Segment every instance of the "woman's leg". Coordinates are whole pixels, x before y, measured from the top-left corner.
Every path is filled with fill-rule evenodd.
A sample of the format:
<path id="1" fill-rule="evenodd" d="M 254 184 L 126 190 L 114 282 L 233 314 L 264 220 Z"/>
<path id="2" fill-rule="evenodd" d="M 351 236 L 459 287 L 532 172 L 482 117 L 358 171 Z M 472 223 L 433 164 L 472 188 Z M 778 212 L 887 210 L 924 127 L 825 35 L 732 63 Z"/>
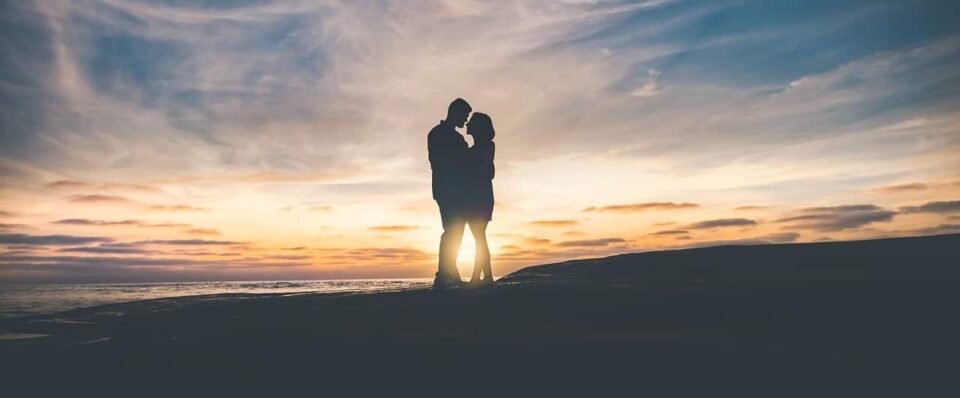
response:
<path id="1" fill-rule="evenodd" d="M 482 235 L 483 245 L 483 251 L 485 254 L 485 259 L 483 263 L 484 267 L 484 271 L 485 280 L 492 283 L 494 280 L 493 278 L 492 267 L 489 249 L 487 244 L 485 231 L 489 221 L 484 219 L 483 224 L 483 231 Z"/>
<path id="2" fill-rule="evenodd" d="M 486 239 L 485 233 L 488 221 L 483 219 L 474 219 L 469 221 L 470 230 L 473 235 L 476 246 L 475 251 L 475 261 L 474 270 L 470 281 L 479 281 L 481 270 L 485 272 L 485 279 L 492 279 L 490 259 L 490 254 Z"/>

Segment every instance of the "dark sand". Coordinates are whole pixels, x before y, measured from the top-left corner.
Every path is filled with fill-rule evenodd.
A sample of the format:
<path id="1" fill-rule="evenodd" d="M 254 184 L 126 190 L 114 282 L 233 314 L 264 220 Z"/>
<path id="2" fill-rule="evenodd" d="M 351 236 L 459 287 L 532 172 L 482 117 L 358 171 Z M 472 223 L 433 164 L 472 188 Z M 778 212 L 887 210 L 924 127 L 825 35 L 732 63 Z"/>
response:
<path id="1" fill-rule="evenodd" d="M 264 392 L 273 397 L 285 392 L 323 396 L 346 388 L 355 392 L 389 391 L 399 395 L 460 395 L 464 392 L 492 391 L 512 395 L 558 392 L 591 396 L 681 394 L 799 396 L 859 396 L 868 392 L 904 396 L 942 396 L 959 369 L 957 320 L 960 306 L 960 234 L 853 242 L 720 247 L 635 254 L 531 267 L 502 278 L 495 286 L 471 291 L 418 290 L 371 294 L 224 295 L 141 301 L 0 321 L 0 333 L 33 337 L 0 340 L 0 374 L 4 379 L 3 391 L 97 390 L 135 393 Z"/>

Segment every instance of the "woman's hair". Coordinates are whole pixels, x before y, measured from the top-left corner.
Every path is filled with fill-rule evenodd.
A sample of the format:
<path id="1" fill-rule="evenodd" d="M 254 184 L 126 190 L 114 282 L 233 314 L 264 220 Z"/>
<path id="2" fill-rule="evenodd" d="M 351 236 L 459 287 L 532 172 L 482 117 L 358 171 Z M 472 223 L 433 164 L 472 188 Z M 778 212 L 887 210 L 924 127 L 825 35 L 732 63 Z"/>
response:
<path id="1" fill-rule="evenodd" d="M 485 139 L 492 140 L 495 136 L 495 130 L 493 126 L 491 118 L 485 113 L 475 112 L 470 120 L 471 132 L 477 139 Z"/>

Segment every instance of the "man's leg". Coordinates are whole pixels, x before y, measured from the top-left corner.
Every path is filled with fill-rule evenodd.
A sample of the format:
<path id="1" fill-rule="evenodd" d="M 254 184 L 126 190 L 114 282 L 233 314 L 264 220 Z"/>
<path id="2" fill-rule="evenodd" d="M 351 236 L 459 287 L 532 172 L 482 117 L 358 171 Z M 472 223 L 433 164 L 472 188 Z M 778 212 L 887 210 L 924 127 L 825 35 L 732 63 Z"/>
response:
<path id="1" fill-rule="evenodd" d="M 461 243 L 465 225 L 465 221 L 460 214 L 460 210 L 455 203 L 448 203 L 445 201 L 438 201 L 438 206 L 440 207 L 441 219 L 444 231 L 440 238 L 438 276 L 460 281 L 460 276 L 456 262 Z"/>

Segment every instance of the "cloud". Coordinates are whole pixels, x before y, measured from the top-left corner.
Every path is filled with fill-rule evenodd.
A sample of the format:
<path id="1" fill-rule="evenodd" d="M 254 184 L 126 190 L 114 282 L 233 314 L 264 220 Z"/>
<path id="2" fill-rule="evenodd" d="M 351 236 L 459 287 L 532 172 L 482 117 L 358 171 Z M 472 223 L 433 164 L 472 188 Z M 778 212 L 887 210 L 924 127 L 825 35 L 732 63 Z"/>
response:
<path id="1" fill-rule="evenodd" d="M 200 264 L 205 262 L 190 259 L 145 257 L 141 256 L 135 257 L 66 256 L 18 256 L 0 255 L 0 267 L 10 268 L 15 265 L 25 268 L 58 267 L 77 267 L 81 269 L 85 267 L 126 267 L 157 266 L 161 267 Z"/>
<path id="2" fill-rule="evenodd" d="M 81 219 L 62 219 L 52 222 L 55 224 L 77 225 L 98 226 L 128 225 L 134 225 L 139 226 L 143 225 L 143 221 L 135 220 L 107 221 L 103 220 Z"/>
<path id="3" fill-rule="evenodd" d="M 312 256 L 306 255 L 269 255 L 262 258 L 266 259 L 287 260 L 302 260 L 314 258 Z"/>
<path id="4" fill-rule="evenodd" d="M 928 189 L 930 185 L 923 183 L 909 183 L 907 184 L 902 184 L 883 186 L 875 188 L 870 191 L 881 193 L 898 193 L 916 191 L 922 191 Z"/>
<path id="5" fill-rule="evenodd" d="M 53 246 L 60 245 L 71 245 L 106 242 L 110 242 L 114 240 L 106 237 L 76 236 L 68 235 L 37 235 L 15 234 L 0 234 L 0 244 L 35 245 L 49 245 Z"/>
<path id="6" fill-rule="evenodd" d="M 556 220 L 537 220 L 528 222 L 527 224 L 532 226 L 549 227 L 565 227 L 579 224 L 579 221 L 575 220 L 558 219 Z"/>
<path id="7" fill-rule="evenodd" d="M 89 273 L 108 268 L 114 269 L 131 268 L 155 268 L 186 267 L 194 271 L 202 269 L 228 271 L 227 275 L 231 274 L 236 275 L 238 270 L 253 268 L 268 269 L 272 267 L 295 267 L 310 266 L 311 262 L 291 260 L 277 262 L 267 257 L 252 257 L 241 259 L 227 259 L 214 261 L 182 258 L 143 256 L 50 256 L 10 255 L 0 254 L 0 270 L 16 270 L 29 271 L 33 270 Z"/>
<path id="8" fill-rule="evenodd" d="M 631 92 L 631 95 L 637 97 L 652 97 L 662 93 L 665 89 L 659 84 L 659 77 L 662 73 L 655 69 L 649 69 L 647 72 L 647 78 L 642 84 Z"/>
<path id="9" fill-rule="evenodd" d="M 158 190 L 150 186 L 138 184 L 112 183 L 94 183 L 70 180 L 59 180 L 45 184 L 47 187 L 55 189 L 101 189 L 105 190 L 118 189 L 122 189 L 147 192 L 154 192 Z"/>
<path id="10" fill-rule="evenodd" d="M 521 244 L 527 246 L 531 246 L 546 245 L 551 243 L 552 241 L 549 239 L 537 237 L 520 235 L 521 234 L 506 234 L 501 233 L 494 235 L 498 237 L 508 238 L 516 244 Z"/>
<path id="11" fill-rule="evenodd" d="M 387 264 L 391 265 L 404 264 L 408 265 L 417 264 L 423 264 L 434 259 L 434 255 L 415 248 L 404 247 L 402 248 L 364 248 L 342 249 L 330 249 L 322 258 L 325 263 L 337 263 L 352 266 L 368 266 L 378 264 Z"/>
<path id="12" fill-rule="evenodd" d="M 302 174 L 296 173 L 287 173 L 274 170 L 262 171 L 249 174 L 241 174 L 210 176 L 191 176 L 155 181 L 156 184 L 165 185 L 205 185 L 228 184 L 232 185 L 245 183 L 252 184 L 312 184 L 335 183 L 343 180 L 347 173 L 342 170 L 326 170 L 314 171 Z"/>
<path id="13" fill-rule="evenodd" d="M 328 212 L 333 210 L 333 206 L 323 205 L 307 205 L 302 208 L 308 211 L 321 212 Z M 298 206 L 285 206 L 280 209 L 284 211 L 289 211 L 293 210 Z"/>
<path id="14" fill-rule="evenodd" d="M 0 217 L 16 217 L 17 215 L 18 214 L 8 211 L 0 210 Z"/>
<path id="15" fill-rule="evenodd" d="M 587 247 L 608 246 L 612 244 L 621 243 L 627 242 L 621 238 L 602 238 L 604 239 L 578 240 L 565 241 L 557 243 L 556 246 L 565 247 Z"/>
<path id="16" fill-rule="evenodd" d="M 684 235 L 689 234 L 689 231 L 685 230 L 662 230 L 664 231 L 659 231 L 652 233 L 648 235 L 655 236 L 679 235 Z"/>
<path id="17" fill-rule="evenodd" d="M 761 245 L 783 243 L 787 243 L 792 242 L 799 238 L 800 234 L 793 232 L 784 232 L 751 238 L 728 240 L 718 240 L 697 242 L 683 245 L 678 248 L 694 248 L 733 245 Z"/>
<path id="18" fill-rule="evenodd" d="M 195 228 L 190 224 L 184 223 L 150 223 L 139 220 L 126 220 L 114 221 L 90 219 L 80 219 L 74 218 L 72 219 L 63 219 L 52 222 L 55 224 L 71 225 L 94 226 L 117 226 L 122 225 L 131 226 L 135 226 L 143 228 L 186 228 L 185 233 L 196 234 L 200 234 L 219 235 L 219 232 L 213 229 Z"/>
<path id="19" fill-rule="evenodd" d="M 775 243 L 779 243 L 792 242 L 799 238 L 801 234 L 794 232 L 783 232 L 781 233 L 776 233 L 763 236 L 756 239 L 759 239 Z"/>
<path id="20" fill-rule="evenodd" d="M 923 228 L 910 231 L 911 233 L 923 235 L 932 235 L 943 234 L 960 233 L 960 224 L 943 224 L 933 227 Z"/>
<path id="21" fill-rule="evenodd" d="M 33 228 L 29 225 L 25 224 L 13 223 L 0 223 L 0 229 L 31 229 Z"/>
<path id="22" fill-rule="evenodd" d="M 180 239 L 178 240 L 149 240 L 136 242 L 142 244 L 175 245 L 242 245 L 247 244 L 247 242 L 229 241 L 194 239 Z"/>
<path id="23" fill-rule="evenodd" d="M 791 223 L 787 228 L 806 230 L 829 231 L 837 231 L 855 229 L 874 223 L 891 221 L 897 213 L 871 204 L 869 205 L 852 205 L 828 207 L 815 207 L 802 209 L 800 215 L 778 219 L 776 223 Z"/>
<path id="24" fill-rule="evenodd" d="M 752 226 L 757 225 L 757 222 L 753 220 L 742 218 L 728 218 L 726 219 L 718 219 L 702 221 L 688 225 L 686 228 L 691 229 L 707 229 L 725 227 Z"/>
<path id="25" fill-rule="evenodd" d="M 369 227 L 369 230 L 375 231 L 386 232 L 403 232 L 417 230 L 421 228 L 420 226 L 412 225 L 384 225 L 382 226 L 375 226 Z"/>
<path id="26" fill-rule="evenodd" d="M 768 208 L 767 206 L 746 205 L 748 206 L 739 206 L 734 208 L 734 210 L 739 211 L 745 211 L 764 210 Z"/>
<path id="27" fill-rule="evenodd" d="M 589 235 L 585 232 L 576 230 L 572 230 L 568 231 L 565 231 L 560 234 L 562 236 L 584 236 Z"/>
<path id="28" fill-rule="evenodd" d="M 54 188 L 89 188 L 93 186 L 92 184 L 76 181 L 64 180 L 60 180 L 46 184 L 47 187 Z"/>
<path id="29" fill-rule="evenodd" d="M 162 211 L 185 212 L 192 212 L 205 211 L 210 210 L 204 207 L 200 207 L 178 204 L 180 205 L 152 205 L 148 208 L 152 210 Z"/>
<path id="30" fill-rule="evenodd" d="M 943 189 L 950 189 L 960 187 L 960 181 L 939 181 L 941 182 L 933 181 L 929 182 L 920 182 L 896 184 L 877 187 L 870 190 L 870 192 L 885 194 L 893 194 Z"/>
<path id="31" fill-rule="evenodd" d="M 960 200 L 955 200 L 953 201 L 940 201 L 928 202 L 918 206 L 913 206 L 901 207 L 900 211 L 904 213 L 934 213 L 939 214 L 956 212 L 960 212 Z"/>
<path id="32" fill-rule="evenodd" d="M 83 195 L 79 194 L 69 196 L 69 201 L 77 203 L 95 203 L 118 202 L 125 202 L 130 201 L 124 197 L 107 195 L 95 194 Z"/>
<path id="33" fill-rule="evenodd" d="M 100 245 L 93 247 L 79 247 L 65 248 L 58 250 L 61 252 L 72 252 L 98 254 L 149 254 L 154 252 L 135 247 Z"/>
<path id="34" fill-rule="evenodd" d="M 148 228 L 191 228 L 192 226 L 191 224 L 183 223 L 155 223 L 149 224 L 145 223 L 140 225 L 140 226 Z"/>
<path id="35" fill-rule="evenodd" d="M 546 245 L 551 243 L 552 241 L 550 239 L 534 237 L 523 237 L 522 241 L 524 244 L 533 246 L 540 245 Z"/>
<path id="36" fill-rule="evenodd" d="M 698 208 L 699 204 L 689 203 L 659 202 L 647 202 L 645 203 L 641 203 L 605 206 L 599 207 L 589 207 L 582 210 L 584 212 L 624 212 L 622 213 L 632 212 L 670 210 Z"/>
<path id="37" fill-rule="evenodd" d="M 218 236 L 223 235 L 219 231 L 215 229 L 205 228 L 191 228 L 183 231 L 184 233 L 194 235 Z"/>

